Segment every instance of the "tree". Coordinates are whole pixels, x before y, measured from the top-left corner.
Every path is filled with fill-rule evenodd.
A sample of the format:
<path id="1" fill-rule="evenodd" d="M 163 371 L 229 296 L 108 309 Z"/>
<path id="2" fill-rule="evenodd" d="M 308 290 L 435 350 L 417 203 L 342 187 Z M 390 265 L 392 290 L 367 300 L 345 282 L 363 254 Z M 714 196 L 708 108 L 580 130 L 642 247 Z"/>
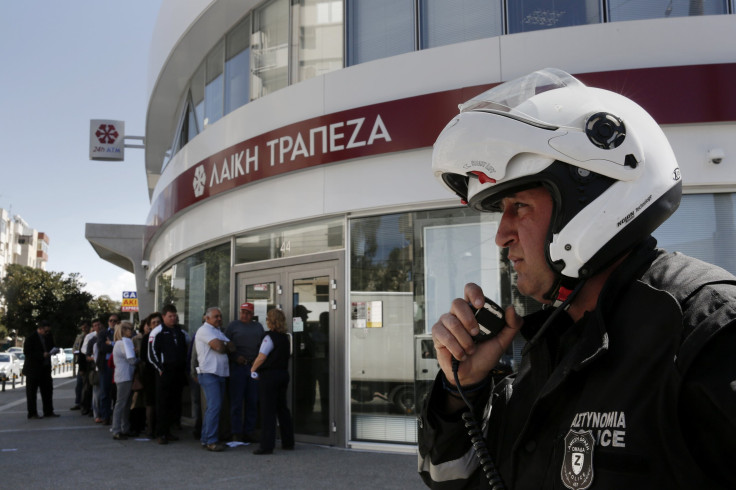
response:
<path id="1" fill-rule="evenodd" d="M 113 300 L 107 295 L 102 295 L 91 300 L 89 304 L 91 312 L 92 319 L 99 318 L 106 319 L 107 315 L 114 313 L 118 314 L 121 319 L 121 309 L 122 305 L 121 302 Z"/>
<path id="2" fill-rule="evenodd" d="M 78 273 L 71 273 L 65 276 L 63 273 L 46 271 L 16 264 L 9 264 L 6 270 L 6 276 L 0 282 L 0 295 L 4 300 L 6 308 L 0 322 L 9 330 L 16 330 L 19 336 L 26 337 L 34 332 L 40 319 L 49 319 L 54 326 L 53 331 L 55 342 L 58 346 L 71 346 L 76 336 L 80 321 L 90 317 L 90 301 L 93 295 L 82 290 L 84 283 L 80 282 Z"/>

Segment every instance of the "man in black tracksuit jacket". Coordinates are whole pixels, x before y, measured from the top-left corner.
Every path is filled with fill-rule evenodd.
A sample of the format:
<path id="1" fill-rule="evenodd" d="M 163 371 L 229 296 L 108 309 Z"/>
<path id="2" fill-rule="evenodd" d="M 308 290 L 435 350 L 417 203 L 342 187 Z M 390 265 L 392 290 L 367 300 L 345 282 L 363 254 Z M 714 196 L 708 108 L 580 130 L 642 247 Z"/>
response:
<path id="1" fill-rule="evenodd" d="M 506 307 L 501 330 L 482 339 L 474 311 L 486 303 L 481 287 L 470 283 L 431 330 L 441 369 L 419 419 L 419 474 L 431 488 L 598 489 L 736 488 L 736 277 L 727 271 L 692 258 L 659 250 L 650 234 L 678 208 L 682 191 L 681 175 L 675 156 L 661 128 L 641 107 L 617 93 L 587 87 L 563 70 L 544 69 L 495 87 L 460 106 L 460 112 L 440 134 L 433 148 L 434 174 L 473 209 L 501 213 L 495 238 L 514 270 L 518 292 L 547 306 L 544 310 L 521 318 L 513 306 Z M 491 372 L 518 332 L 527 340 L 519 370 L 494 387 Z"/>
<path id="2" fill-rule="evenodd" d="M 186 380 L 187 343 L 185 334 L 177 322 L 177 311 L 173 305 L 166 305 L 162 311 L 164 323 L 156 327 L 149 335 L 149 360 L 157 370 L 156 383 L 156 430 L 159 444 L 166 444 L 179 438 L 171 433 L 171 428 L 178 420 L 181 415 L 181 405 L 182 393 Z"/>

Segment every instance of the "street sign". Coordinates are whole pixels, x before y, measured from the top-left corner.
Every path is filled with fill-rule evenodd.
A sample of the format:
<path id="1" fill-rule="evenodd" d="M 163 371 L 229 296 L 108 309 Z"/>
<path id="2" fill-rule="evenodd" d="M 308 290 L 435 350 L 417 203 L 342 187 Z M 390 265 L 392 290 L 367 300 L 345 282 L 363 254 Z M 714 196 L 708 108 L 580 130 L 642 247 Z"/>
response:
<path id="1" fill-rule="evenodd" d="M 137 295 L 137 291 L 124 291 L 122 301 L 122 312 L 137 312 L 139 311 Z"/>

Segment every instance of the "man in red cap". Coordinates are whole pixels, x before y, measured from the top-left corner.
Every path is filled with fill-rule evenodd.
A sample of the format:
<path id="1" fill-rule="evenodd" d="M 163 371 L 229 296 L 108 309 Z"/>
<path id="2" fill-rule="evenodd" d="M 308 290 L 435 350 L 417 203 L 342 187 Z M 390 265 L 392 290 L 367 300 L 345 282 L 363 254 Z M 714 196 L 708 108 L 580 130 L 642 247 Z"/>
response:
<path id="1" fill-rule="evenodd" d="M 231 426 L 234 439 L 246 442 L 254 442 L 258 440 L 254 433 L 257 419 L 258 395 L 257 381 L 251 378 L 250 371 L 253 362 L 257 356 L 265 330 L 262 324 L 254 320 L 254 303 L 246 302 L 240 305 L 240 314 L 239 319 L 232 322 L 227 326 L 225 334 L 235 346 L 235 351 L 230 356 L 230 378 Z"/>

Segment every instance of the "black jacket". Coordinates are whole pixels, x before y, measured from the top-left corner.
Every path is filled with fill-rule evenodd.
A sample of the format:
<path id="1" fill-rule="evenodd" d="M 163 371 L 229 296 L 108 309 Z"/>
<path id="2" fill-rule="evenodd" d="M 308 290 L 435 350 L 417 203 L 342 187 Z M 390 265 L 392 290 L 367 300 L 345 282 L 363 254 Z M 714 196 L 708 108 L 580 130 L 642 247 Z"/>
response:
<path id="1" fill-rule="evenodd" d="M 166 370 L 179 370 L 183 371 L 186 369 L 187 355 L 187 348 L 186 337 L 179 324 L 171 328 L 159 324 L 149 335 L 148 346 L 148 360 L 160 373 Z"/>
<path id="2" fill-rule="evenodd" d="M 655 250 L 653 239 L 632 253 L 607 281 L 596 308 L 574 325 L 567 313 L 559 316 L 524 357 L 519 372 L 483 395 L 476 396 L 475 416 L 488 422 L 486 444 L 508 488 L 533 489 L 581 488 L 602 489 L 668 488 L 733 488 L 736 483 L 736 394 L 729 385 L 736 377 L 734 349 L 736 342 L 736 279 L 724 270 L 689 257 Z M 434 488 L 487 488 L 458 414 L 443 414 L 438 408 L 445 395 L 441 384 L 437 381 L 419 422 L 419 470 L 425 482 Z M 548 309 L 525 318 L 522 334 L 530 340 L 550 313 Z"/>
<path id="3" fill-rule="evenodd" d="M 264 335 L 271 338 L 274 346 L 273 350 L 269 353 L 264 362 L 260 366 L 259 371 L 263 372 L 280 370 L 283 371 L 288 369 L 288 365 L 290 354 L 290 348 L 288 334 L 273 331 L 269 331 Z"/>
<path id="4" fill-rule="evenodd" d="M 107 370 L 109 356 L 112 354 L 113 347 L 112 343 L 114 338 L 114 329 L 107 327 L 103 329 L 101 328 L 96 337 L 97 355 L 95 361 L 98 370 L 103 371 Z M 109 339 L 110 344 L 106 343 Z"/>
<path id="5" fill-rule="evenodd" d="M 44 357 L 44 353 L 50 352 L 55 346 L 54 340 L 51 334 L 45 335 L 43 342 L 37 331 L 35 331 L 26 338 L 23 347 L 23 351 L 25 358 L 23 368 L 23 375 L 30 377 L 38 376 L 51 371 L 52 365 L 51 357 Z"/>

